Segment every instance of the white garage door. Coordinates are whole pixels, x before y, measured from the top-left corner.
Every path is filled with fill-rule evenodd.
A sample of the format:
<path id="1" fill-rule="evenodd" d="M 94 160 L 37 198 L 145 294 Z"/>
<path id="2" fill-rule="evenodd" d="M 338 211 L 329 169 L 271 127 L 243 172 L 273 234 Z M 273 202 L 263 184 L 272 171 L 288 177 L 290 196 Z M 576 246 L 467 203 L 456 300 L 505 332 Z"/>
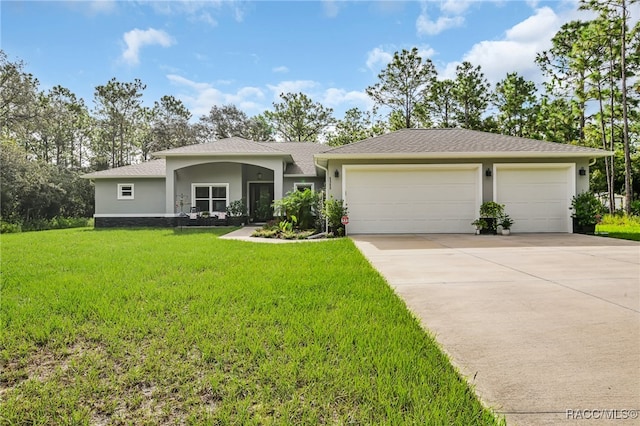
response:
<path id="1" fill-rule="evenodd" d="M 343 195 L 348 208 L 350 220 L 348 228 L 348 233 L 456 233 L 473 232 L 471 222 L 476 218 L 481 200 L 481 182 L 480 165 L 476 164 L 461 165 L 398 165 L 344 166 Z"/>
<path id="2" fill-rule="evenodd" d="M 570 201 L 575 192 L 574 164 L 495 164 L 494 197 L 497 202 L 505 205 L 505 211 L 513 218 L 515 223 L 511 229 L 515 232 L 571 232 Z"/>

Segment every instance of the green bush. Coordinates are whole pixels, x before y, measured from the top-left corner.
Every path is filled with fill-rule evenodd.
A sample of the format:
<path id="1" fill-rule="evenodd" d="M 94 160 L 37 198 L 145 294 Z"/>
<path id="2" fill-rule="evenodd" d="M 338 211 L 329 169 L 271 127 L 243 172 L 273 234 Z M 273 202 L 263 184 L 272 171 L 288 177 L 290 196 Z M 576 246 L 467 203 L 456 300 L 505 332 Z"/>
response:
<path id="1" fill-rule="evenodd" d="M 348 215 L 348 208 L 344 205 L 343 200 L 336 200 L 331 198 L 325 201 L 324 209 L 323 213 L 327 219 L 329 229 L 326 231 L 332 232 L 336 235 L 344 235 L 344 226 L 341 222 L 342 217 Z"/>
<path id="2" fill-rule="evenodd" d="M 1 221 L 0 233 L 10 233 L 34 231 L 40 231 L 54 229 L 63 229 L 93 226 L 93 219 L 85 218 L 55 217 L 51 219 L 34 219 L 20 223 L 12 223 L 4 221 Z"/>
<path id="3" fill-rule="evenodd" d="M 481 218 L 485 218 L 500 219 L 504 214 L 504 205 L 493 201 L 489 201 L 481 204 L 479 211 Z"/>
<path id="4" fill-rule="evenodd" d="M 229 216 L 236 217 L 247 216 L 247 209 L 245 201 L 242 199 L 236 200 L 231 202 L 227 207 L 227 213 Z"/>
<path id="5" fill-rule="evenodd" d="M 631 213 L 632 215 L 640 217 L 640 200 L 635 200 L 630 203 L 630 207 Z"/>
<path id="6" fill-rule="evenodd" d="M 310 229 L 314 228 L 315 221 L 320 212 L 320 206 L 321 194 L 313 191 L 307 188 L 303 191 L 294 190 L 289 192 L 282 199 L 274 201 L 273 207 L 276 211 L 285 216 L 287 221 L 292 222 L 294 216 L 297 220 L 297 228 L 302 229 Z"/>
<path id="7" fill-rule="evenodd" d="M 576 195 L 572 198 L 571 207 L 572 212 L 571 216 L 575 219 L 580 226 L 591 225 L 596 225 L 600 220 L 606 209 L 599 199 L 591 192 L 583 192 L 583 193 Z"/>
<path id="8" fill-rule="evenodd" d="M 22 228 L 20 223 L 13 223 L 0 220 L 0 233 L 4 234 L 5 233 L 17 233 L 22 232 Z"/>

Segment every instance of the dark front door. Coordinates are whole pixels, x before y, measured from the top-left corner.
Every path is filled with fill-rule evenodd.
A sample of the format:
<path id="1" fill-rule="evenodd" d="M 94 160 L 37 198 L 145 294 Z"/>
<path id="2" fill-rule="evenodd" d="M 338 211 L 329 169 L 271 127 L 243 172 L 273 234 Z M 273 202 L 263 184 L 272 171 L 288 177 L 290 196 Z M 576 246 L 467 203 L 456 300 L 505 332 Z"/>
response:
<path id="1" fill-rule="evenodd" d="M 273 218 L 273 209 L 271 208 L 274 198 L 274 187 L 273 183 L 249 183 L 249 202 L 250 216 L 253 218 L 254 222 L 263 222 Z"/>

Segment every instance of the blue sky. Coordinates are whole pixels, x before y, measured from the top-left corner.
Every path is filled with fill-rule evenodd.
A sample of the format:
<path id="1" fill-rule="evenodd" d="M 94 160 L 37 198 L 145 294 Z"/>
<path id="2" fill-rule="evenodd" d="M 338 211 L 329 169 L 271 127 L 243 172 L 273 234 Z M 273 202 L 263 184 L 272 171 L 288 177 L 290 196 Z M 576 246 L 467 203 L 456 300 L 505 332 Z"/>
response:
<path id="1" fill-rule="evenodd" d="M 435 63 L 440 77 L 452 77 L 456 65 L 465 60 L 480 66 L 493 84 L 513 70 L 538 83 L 542 79 L 534 62 L 535 53 L 550 47 L 550 39 L 564 22 L 587 16 L 577 11 L 576 1 L 470 1 L 466 0 L 369 2 L 365 1 L 162 1 L 152 2 L 124 1 L 1 1 L 1 46 L 11 60 L 22 59 L 27 69 L 39 79 L 44 90 L 58 84 L 73 90 L 92 109 L 94 88 L 114 77 L 120 81 L 142 80 L 147 86 L 144 97 L 145 104 L 150 106 L 163 95 L 172 95 L 182 100 L 196 118 L 207 113 L 212 106 L 233 103 L 251 116 L 269 109 L 280 93 L 301 91 L 334 110 L 338 118 L 350 107 L 369 108 L 372 103 L 365 93 L 366 87 L 377 82 L 377 75 L 387 64 L 395 51 L 415 46 Z"/>

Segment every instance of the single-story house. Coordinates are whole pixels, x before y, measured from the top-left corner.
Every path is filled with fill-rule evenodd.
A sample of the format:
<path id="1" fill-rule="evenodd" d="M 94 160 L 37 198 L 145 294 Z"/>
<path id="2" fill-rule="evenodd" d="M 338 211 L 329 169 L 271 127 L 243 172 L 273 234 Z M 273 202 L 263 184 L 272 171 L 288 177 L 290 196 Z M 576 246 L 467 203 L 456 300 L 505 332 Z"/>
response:
<path id="1" fill-rule="evenodd" d="M 260 202 L 277 200 L 290 191 L 303 188 L 324 189 L 328 197 L 345 200 L 349 214 L 349 233 L 473 233 L 472 221 L 477 218 L 480 203 L 493 200 L 505 205 L 505 210 L 514 219 L 513 232 L 572 232 L 570 205 L 573 196 L 589 189 L 589 167 L 598 158 L 613 154 L 603 150 L 462 129 L 405 129 L 335 148 L 315 143 L 284 142 L 256 142 L 237 137 L 162 151 L 154 154 L 158 159 L 139 164 L 91 173 L 83 176 L 95 182 L 95 226 L 173 226 L 180 214 L 194 207 L 199 211 L 222 212 L 233 200 L 244 200 L 251 216 L 256 216 Z"/>

